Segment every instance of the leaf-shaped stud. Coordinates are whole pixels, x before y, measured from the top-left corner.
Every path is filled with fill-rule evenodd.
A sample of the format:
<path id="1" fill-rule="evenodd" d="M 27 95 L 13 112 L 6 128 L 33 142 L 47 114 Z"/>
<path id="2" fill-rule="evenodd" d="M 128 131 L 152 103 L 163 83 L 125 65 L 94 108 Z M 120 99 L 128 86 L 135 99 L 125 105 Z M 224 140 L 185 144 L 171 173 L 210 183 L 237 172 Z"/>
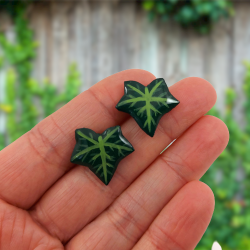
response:
<path id="1" fill-rule="evenodd" d="M 87 128 L 78 129 L 75 131 L 76 145 L 73 151 L 71 158 L 71 162 L 77 164 L 89 167 L 92 172 L 105 184 L 108 185 L 114 174 L 119 163 L 123 158 L 132 153 L 134 149 L 127 139 L 122 135 L 121 128 L 120 126 L 116 126 L 107 129 L 101 134 L 96 133 L 92 130 Z"/>
<path id="2" fill-rule="evenodd" d="M 135 81 L 125 81 L 124 86 L 124 90 L 125 94 L 121 99 L 115 107 L 119 110 L 128 113 L 132 116 L 144 132 L 153 137 L 158 124 L 162 116 L 170 111 L 180 103 L 170 92 L 163 78 L 154 79 L 147 87 Z"/>

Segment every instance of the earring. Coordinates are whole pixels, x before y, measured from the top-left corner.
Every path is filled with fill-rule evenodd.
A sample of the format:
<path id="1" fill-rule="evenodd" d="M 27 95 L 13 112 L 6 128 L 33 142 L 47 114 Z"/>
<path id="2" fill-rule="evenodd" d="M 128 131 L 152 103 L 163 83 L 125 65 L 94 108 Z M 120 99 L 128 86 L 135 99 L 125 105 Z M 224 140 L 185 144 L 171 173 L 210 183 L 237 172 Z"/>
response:
<path id="1" fill-rule="evenodd" d="M 138 124 L 142 130 L 150 136 L 153 137 L 158 124 L 162 116 L 170 111 L 174 108 L 180 103 L 170 92 L 163 78 L 154 79 L 147 87 L 135 81 L 124 81 L 124 96 L 120 100 L 116 106 L 116 108 L 120 111 L 128 113 L 133 117 Z"/>
<path id="2" fill-rule="evenodd" d="M 76 144 L 71 157 L 71 162 L 77 164 L 89 167 L 89 168 L 104 184 L 108 185 L 114 174 L 120 161 L 134 151 L 133 146 L 129 142 L 122 134 L 120 125 L 119 126 L 111 127 L 106 130 L 101 134 L 96 133 L 92 130 L 87 128 L 76 129 L 75 134 Z"/>

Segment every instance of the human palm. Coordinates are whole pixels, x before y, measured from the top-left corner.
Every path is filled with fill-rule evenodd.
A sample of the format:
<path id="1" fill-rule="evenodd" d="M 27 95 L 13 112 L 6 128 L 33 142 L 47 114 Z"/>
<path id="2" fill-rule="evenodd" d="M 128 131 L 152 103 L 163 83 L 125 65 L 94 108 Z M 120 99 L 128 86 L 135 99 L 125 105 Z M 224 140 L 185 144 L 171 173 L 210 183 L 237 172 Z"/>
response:
<path id="1" fill-rule="evenodd" d="M 115 106 L 123 94 L 123 83 L 127 80 L 134 80 L 146 85 L 154 79 L 154 75 L 142 70 L 127 70 L 108 77 L 78 96 L 62 108 L 41 122 L 30 131 L 0 152 L 1 163 L 0 168 L 0 250 L 79 250 L 104 250 L 142 250 L 166 249 L 173 250 L 189 250 L 194 249 L 207 227 L 211 218 L 214 206 L 214 200 L 212 192 L 206 185 L 199 181 L 201 177 L 226 146 L 228 139 L 228 132 L 225 124 L 215 117 L 204 116 L 216 101 L 216 93 L 209 83 L 199 78 L 187 78 L 173 85 L 169 90 L 181 102 L 174 110 L 162 117 L 153 139 L 144 133 L 130 116 L 116 110 Z M 69 160 L 75 144 L 74 129 L 85 127 L 101 134 L 106 128 L 120 124 L 123 134 L 133 145 L 135 152 L 121 161 L 109 185 L 105 186 L 87 167 L 73 165 Z M 176 138 L 178 139 L 163 153 L 159 153 Z"/>

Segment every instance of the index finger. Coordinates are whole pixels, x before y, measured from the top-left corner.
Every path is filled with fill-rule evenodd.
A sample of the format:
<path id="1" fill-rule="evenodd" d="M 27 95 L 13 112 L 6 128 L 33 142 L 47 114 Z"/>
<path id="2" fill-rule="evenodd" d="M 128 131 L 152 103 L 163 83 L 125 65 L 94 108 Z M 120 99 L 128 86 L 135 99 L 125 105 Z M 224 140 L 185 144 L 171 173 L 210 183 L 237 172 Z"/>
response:
<path id="1" fill-rule="evenodd" d="M 76 128 L 87 127 L 98 133 L 102 133 L 106 128 L 120 124 L 125 121 L 128 117 L 125 113 L 116 111 L 115 106 L 123 94 L 123 87 L 124 81 L 130 80 L 134 80 L 146 85 L 156 78 L 150 73 L 146 71 L 137 69 L 133 69 L 120 72 L 104 79 L 83 93 L 79 95 L 66 105 L 53 114 L 42 121 L 30 131 L 0 152 L 1 165 L 0 168 L 0 197 L 7 202 L 22 208 L 26 209 L 32 206 L 46 190 L 74 165 L 70 163 L 70 156 L 75 143 L 74 132 Z"/>

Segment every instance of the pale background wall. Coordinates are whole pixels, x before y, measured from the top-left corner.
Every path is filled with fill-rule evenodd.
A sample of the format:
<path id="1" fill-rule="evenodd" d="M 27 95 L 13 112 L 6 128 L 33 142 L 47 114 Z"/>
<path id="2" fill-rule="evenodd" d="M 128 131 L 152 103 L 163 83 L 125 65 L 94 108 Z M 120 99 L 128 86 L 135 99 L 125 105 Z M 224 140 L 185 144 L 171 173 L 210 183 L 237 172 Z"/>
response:
<path id="1" fill-rule="evenodd" d="M 63 86 L 66 78 L 68 66 L 71 62 L 76 62 L 80 71 L 83 84 L 83 91 L 105 77 L 122 70 L 132 68 L 141 68 L 152 72 L 157 77 L 164 77 L 169 86 L 184 77 L 193 76 L 203 77 L 211 82 L 216 89 L 218 94 L 217 106 L 223 111 L 224 95 L 226 87 L 234 87 L 239 95 L 238 101 L 235 111 L 236 119 L 242 123 L 242 86 L 244 74 L 244 68 L 242 61 L 250 58 L 250 3 L 246 1 L 235 2 L 236 14 L 233 18 L 219 22 L 215 27 L 212 33 L 207 36 L 198 35 L 191 31 L 184 31 L 175 23 L 148 22 L 147 13 L 133 1 L 92 1 L 81 0 L 77 1 L 64 1 L 52 2 L 48 1 L 35 5 L 29 9 L 28 15 L 31 25 L 35 32 L 35 36 L 39 43 L 33 76 L 38 80 L 43 81 L 46 76 L 59 88 Z M 11 23 L 5 15 L 0 16 L 1 29 L 12 39 L 13 33 Z"/>

